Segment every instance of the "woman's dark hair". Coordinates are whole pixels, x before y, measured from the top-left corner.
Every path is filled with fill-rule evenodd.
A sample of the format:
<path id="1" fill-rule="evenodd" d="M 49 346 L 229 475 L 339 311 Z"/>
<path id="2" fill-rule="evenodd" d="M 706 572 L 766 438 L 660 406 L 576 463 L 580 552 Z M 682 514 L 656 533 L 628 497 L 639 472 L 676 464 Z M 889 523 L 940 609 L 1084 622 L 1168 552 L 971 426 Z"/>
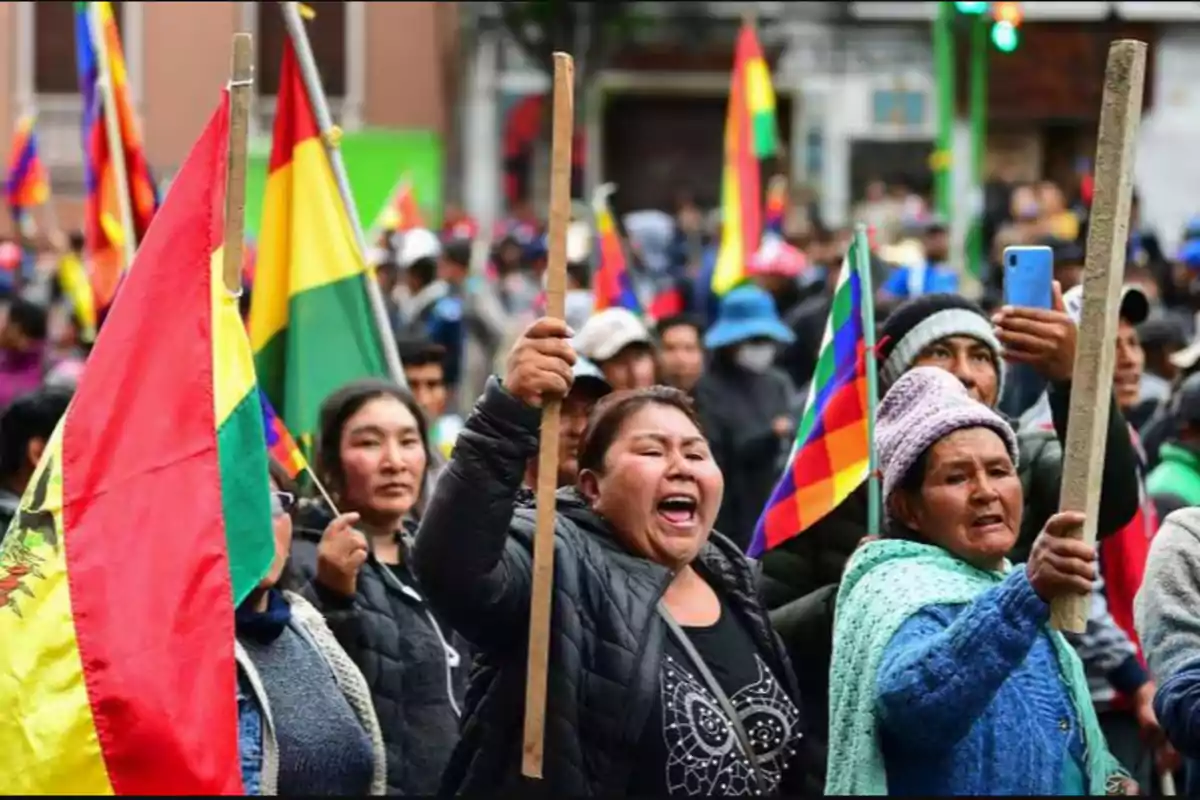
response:
<path id="1" fill-rule="evenodd" d="M 318 417 L 318 428 L 315 459 L 315 468 L 321 480 L 333 491 L 344 489 L 344 476 L 340 455 L 341 436 L 347 421 L 370 401 L 380 398 L 393 398 L 406 407 L 416 420 L 426 459 L 426 475 L 431 458 L 427 421 L 419 405 L 408 390 L 390 381 L 379 379 L 362 379 L 348 383 L 328 396 L 321 405 Z M 422 497 L 425 481 L 422 475 Z"/>
<path id="2" fill-rule="evenodd" d="M 918 495 L 923 486 L 930 459 L 931 447 L 921 453 L 901 479 L 894 490 L 913 496 Z M 883 534 L 885 538 L 903 539 L 914 541 L 922 541 L 920 534 L 912 530 L 902 523 L 888 515 Z"/>
<path id="3" fill-rule="evenodd" d="M 582 440 L 578 459 L 580 471 L 587 470 L 598 473 L 603 473 L 604 458 L 626 420 L 648 406 L 657 405 L 680 410 L 703 434 L 703 428 L 687 393 L 671 387 L 657 385 L 647 388 L 614 392 L 601 399 L 594 407 Z"/>

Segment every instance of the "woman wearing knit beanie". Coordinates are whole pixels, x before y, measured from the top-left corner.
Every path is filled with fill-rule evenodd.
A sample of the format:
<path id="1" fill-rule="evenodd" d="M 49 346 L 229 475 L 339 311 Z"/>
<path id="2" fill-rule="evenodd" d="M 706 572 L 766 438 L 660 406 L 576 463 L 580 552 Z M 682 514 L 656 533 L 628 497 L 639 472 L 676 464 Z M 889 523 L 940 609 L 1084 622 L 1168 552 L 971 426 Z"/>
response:
<path id="1" fill-rule="evenodd" d="M 1094 713 L 1080 660 L 1062 636 L 1047 627 L 1051 599 L 1090 591 L 1095 572 L 1095 548 L 1061 534 L 1082 521 L 1077 513 L 1053 514 L 1036 540 L 1028 564 L 1014 567 L 1005 557 L 1016 541 L 1023 509 L 1016 436 L 1007 421 L 968 395 L 964 385 L 943 369 L 917 367 L 900 376 L 880 405 L 876 430 L 888 530 L 885 538 L 865 544 L 852 557 L 838 594 L 830 686 L 831 725 L 826 795 L 886 794 L 927 796 L 1124 794 L 1137 791 L 1108 750 Z"/>

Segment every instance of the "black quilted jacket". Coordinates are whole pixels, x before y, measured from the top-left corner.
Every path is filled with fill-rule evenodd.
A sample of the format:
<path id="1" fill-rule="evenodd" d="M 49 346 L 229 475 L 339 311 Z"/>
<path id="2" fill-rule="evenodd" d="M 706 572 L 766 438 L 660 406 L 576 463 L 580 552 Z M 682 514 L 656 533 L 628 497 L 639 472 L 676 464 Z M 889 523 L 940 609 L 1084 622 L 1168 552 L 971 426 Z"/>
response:
<path id="1" fill-rule="evenodd" d="M 520 769 L 534 510 L 515 504 L 527 460 L 536 452 L 540 413 L 504 391 L 493 377 L 458 439 L 454 455 L 438 482 L 419 529 L 412 563 L 431 605 L 476 647 L 477 660 L 465 706 L 462 737 L 443 778 L 442 793 L 543 792 L 549 796 L 625 795 L 640 740 L 653 704 L 666 630 L 654 608 L 672 578 L 669 569 L 622 551 L 603 523 L 571 489 L 560 490 L 557 506 L 554 583 L 543 781 L 536 786 L 521 785 Z M 696 565 L 748 624 L 761 653 L 799 704 L 789 663 L 757 599 L 750 565 L 729 541 L 715 533 Z M 796 775 L 786 775 L 784 788 L 795 785 Z"/>
<path id="2" fill-rule="evenodd" d="M 400 578 L 371 555 L 360 570 L 356 596 L 349 600 L 323 589 L 315 580 L 317 546 L 321 532 L 331 517 L 323 507 L 307 508 L 293 537 L 292 562 L 307 579 L 302 594 L 321 610 L 333 633 L 366 678 L 380 725 L 387 755 L 387 782 L 389 794 L 414 796 L 435 794 L 445 765 L 458 738 L 460 702 L 464 694 L 470 653 L 452 631 L 438 622 L 408 571 L 402 568 Z M 444 640 L 452 647 L 448 652 L 443 646 Z"/>

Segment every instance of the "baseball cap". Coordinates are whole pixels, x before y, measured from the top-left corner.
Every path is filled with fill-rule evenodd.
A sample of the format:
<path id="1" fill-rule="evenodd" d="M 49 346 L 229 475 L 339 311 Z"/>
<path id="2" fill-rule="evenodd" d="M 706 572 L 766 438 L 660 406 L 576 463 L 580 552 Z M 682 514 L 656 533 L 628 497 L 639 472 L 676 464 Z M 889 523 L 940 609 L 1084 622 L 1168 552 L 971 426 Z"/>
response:
<path id="1" fill-rule="evenodd" d="M 573 344 L 575 350 L 589 360 L 599 363 L 611 359 L 627 347 L 634 344 L 652 345 L 651 336 L 642 321 L 628 309 L 616 307 L 603 310 L 590 317 L 575 337 Z"/>
<path id="2" fill-rule="evenodd" d="M 427 258 L 438 258 L 442 251 L 441 242 L 435 234 L 427 229 L 421 228 L 416 228 L 407 231 L 402 234 L 397 261 L 401 268 L 406 268 L 419 260 Z"/>
<path id="3" fill-rule="evenodd" d="M 574 382 L 574 387 L 588 390 L 593 396 L 602 397 L 613 391 L 611 385 L 605 377 L 603 372 L 591 361 L 581 356 L 576 359 L 572 371 Z"/>
<path id="4" fill-rule="evenodd" d="M 1119 316 L 1130 324 L 1136 326 L 1146 321 L 1150 314 L 1151 307 L 1149 299 L 1143 290 L 1135 284 L 1125 284 L 1122 288 L 1120 297 Z M 1083 298 L 1083 285 L 1077 285 L 1066 292 L 1063 296 L 1063 302 L 1067 313 L 1078 326 L 1081 322 Z"/>

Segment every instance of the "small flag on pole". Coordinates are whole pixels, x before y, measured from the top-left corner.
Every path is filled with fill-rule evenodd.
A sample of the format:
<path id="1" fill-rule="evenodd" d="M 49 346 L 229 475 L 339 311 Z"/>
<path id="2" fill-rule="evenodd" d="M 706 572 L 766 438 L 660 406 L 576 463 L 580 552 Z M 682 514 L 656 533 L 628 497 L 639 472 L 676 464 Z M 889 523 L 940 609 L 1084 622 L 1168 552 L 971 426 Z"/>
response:
<path id="1" fill-rule="evenodd" d="M 262 411 L 267 448 L 270 456 L 282 466 L 290 478 L 294 479 L 309 466 L 298 445 L 272 407 L 265 393 L 260 390 L 259 395 Z"/>
<path id="2" fill-rule="evenodd" d="M 809 394 L 789 461 L 757 524 L 748 553 L 753 558 L 802 533 L 833 510 L 867 479 L 871 468 L 871 432 L 874 413 L 874 332 L 873 309 L 865 231 L 860 228 L 842 266 Z"/>

